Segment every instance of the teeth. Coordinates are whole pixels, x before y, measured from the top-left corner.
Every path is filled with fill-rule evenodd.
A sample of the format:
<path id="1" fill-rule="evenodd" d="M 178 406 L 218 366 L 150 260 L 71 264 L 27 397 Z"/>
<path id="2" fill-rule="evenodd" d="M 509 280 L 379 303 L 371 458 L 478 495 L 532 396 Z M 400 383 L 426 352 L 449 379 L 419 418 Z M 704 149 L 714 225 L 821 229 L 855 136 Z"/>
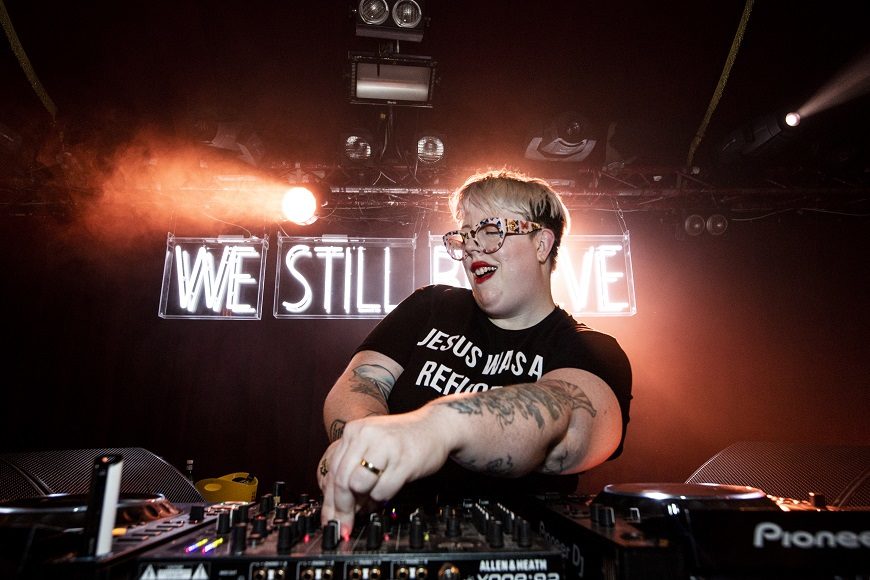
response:
<path id="1" fill-rule="evenodd" d="M 494 272 L 497 268 L 494 266 L 486 266 L 484 267 L 478 268 L 473 271 L 475 276 L 480 277 L 492 272 Z"/>

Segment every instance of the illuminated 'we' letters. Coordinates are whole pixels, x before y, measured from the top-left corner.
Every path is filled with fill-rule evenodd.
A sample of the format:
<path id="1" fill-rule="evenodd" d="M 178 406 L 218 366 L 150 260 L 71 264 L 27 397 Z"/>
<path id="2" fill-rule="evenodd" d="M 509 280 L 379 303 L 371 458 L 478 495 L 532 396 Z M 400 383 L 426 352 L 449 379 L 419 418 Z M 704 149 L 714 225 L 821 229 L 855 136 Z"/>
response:
<path id="1" fill-rule="evenodd" d="M 160 303 L 159 315 L 164 318 L 215 319 L 260 319 L 262 310 L 263 276 L 265 269 L 265 259 L 268 243 L 266 238 L 227 236 L 216 238 L 176 238 L 170 234 L 168 238 Z"/>
<path id="2" fill-rule="evenodd" d="M 191 268 L 189 252 L 184 251 L 180 246 L 175 246 L 177 277 L 180 307 L 194 313 L 198 308 L 200 299 L 204 294 L 205 306 L 215 312 L 220 312 L 224 307 L 234 313 L 250 313 L 255 311 L 250 304 L 239 303 L 242 285 L 258 284 L 257 280 L 244 270 L 244 260 L 260 257 L 255 248 L 246 246 L 225 246 L 216 272 L 215 270 L 214 255 L 203 246 L 198 249 L 195 262 Z"/>

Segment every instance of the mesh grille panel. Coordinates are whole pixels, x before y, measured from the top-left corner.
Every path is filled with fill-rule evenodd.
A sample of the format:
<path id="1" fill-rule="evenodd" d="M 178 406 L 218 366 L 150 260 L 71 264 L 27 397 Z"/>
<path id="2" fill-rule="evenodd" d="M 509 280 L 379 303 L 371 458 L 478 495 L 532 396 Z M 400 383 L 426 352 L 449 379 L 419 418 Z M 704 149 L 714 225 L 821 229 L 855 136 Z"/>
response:
<path id="1" fill-rule="evenodd" d="M 26 478 L 19 470 L 0 458 L 0 500 L 15 498 L 26 498 L 37 497 L 43 495 L 42 491 L 33 483 Z"/>
<path id="2" fill-rule="evenodd" d="M 734 443 L 709 459 L 687 479 L 685 483 L 714 483 L 752 486 L 774 496 L 805 500 L 810 492 L 824 494 L 829 505 L 839 507 L 870 506 L 870 446 L 850 446 L 793 444 L 748 441 Z"/>
<path id="3" fill-rule="evenodd" d="M 205 501 L 191 482 L 178 470 L 153 453 L 141 448 L 105 448 L 97 449 L 62 450 L 5 454 L 0 458 L 29 476 L 49 493 L 88 494 L 93 461 L 96 456 L 111 453 L 123 455 L 123 464 L 120 493 L 162 494 L 171 502 L 200 502 Z M 5 499 L 18 499 L 42 494 L 32 492 L 28 495 L 7 495 L 18 491 L 25 492 L 13 479 L 14 469 L 0 471 L 0 489 Z M 23 480 L 20 474 L 15 474 Z"/>

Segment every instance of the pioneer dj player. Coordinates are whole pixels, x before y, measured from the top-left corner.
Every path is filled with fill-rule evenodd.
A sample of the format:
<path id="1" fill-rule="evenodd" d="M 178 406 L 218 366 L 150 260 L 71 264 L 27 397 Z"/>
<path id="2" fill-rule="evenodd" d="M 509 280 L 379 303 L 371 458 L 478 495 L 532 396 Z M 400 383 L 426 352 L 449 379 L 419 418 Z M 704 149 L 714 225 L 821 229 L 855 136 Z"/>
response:
<path id="1" fill-rule="evenodd" d="M 111 545 L 107 554 L 100 556 L 88 555 L 87 517 L 88 495 L 58 494 L 0 502 L 0 578 L 40 579 L 44 578 L 83 579 L 87 580 L 122 576 L 135 555 L 176 536 L 212 524 L 217 518 L 217 507 L 206 510 L 204 504 L 173 504 L 161 495 L 125 493 L 119 496 Z"/>
<path id="2" fill-rule="evenodd" d="M 769 496 L 760 489 L 733 485 L 662 483 L 608 484 L 599 494 L 590 497 L 566 496 L 541 496 L 533 498 L 520 513 L 529 518 L 544 537 L 559 545 L 565 557 L 567 578 L 630 580 L 671 578 L 716 580 L 802 578 L 834 580 L 867 580 L 870 576 L 870 507 L 840 508 L 826 505 L 819 495 L 803 500 Z"/>

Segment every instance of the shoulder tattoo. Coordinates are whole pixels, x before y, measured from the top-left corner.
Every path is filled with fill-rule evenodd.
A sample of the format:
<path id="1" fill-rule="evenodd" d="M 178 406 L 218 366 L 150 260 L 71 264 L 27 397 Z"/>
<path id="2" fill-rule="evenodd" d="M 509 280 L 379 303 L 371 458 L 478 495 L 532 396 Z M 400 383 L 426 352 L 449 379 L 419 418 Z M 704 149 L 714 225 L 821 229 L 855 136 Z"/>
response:
<path id="1" fill-rule="evenodd" d="M 385 404 L 395 383 L 396 379 L 389 370 L 379 365 L 364 364 L 353 369 L 353 375 L 351 389 L 352 391 L 370 396 Z"/>

